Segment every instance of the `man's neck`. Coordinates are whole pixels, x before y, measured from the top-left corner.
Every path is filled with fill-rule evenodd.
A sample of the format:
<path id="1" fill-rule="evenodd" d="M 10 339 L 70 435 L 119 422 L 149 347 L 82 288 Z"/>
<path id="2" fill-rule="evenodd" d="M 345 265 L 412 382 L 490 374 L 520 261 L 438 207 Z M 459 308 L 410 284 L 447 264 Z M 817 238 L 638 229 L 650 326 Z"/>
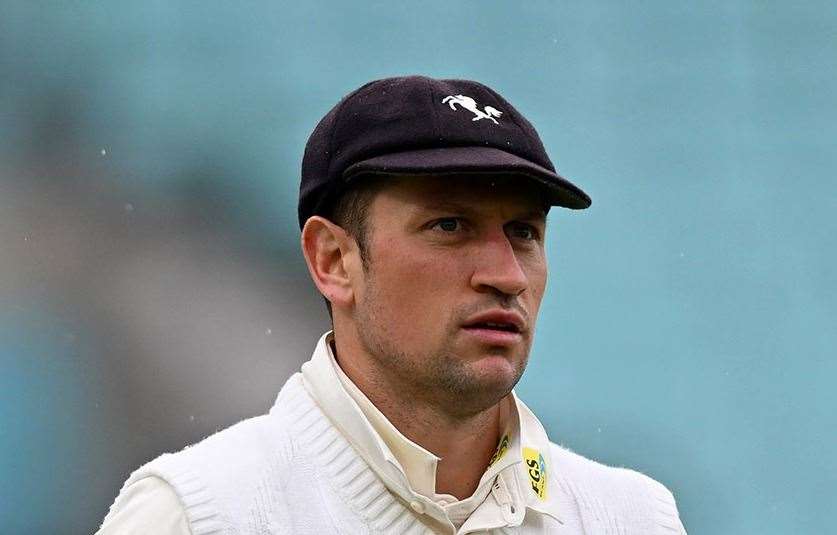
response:
<path id="1" fill-rule="evenodd" d="M 473 494 L 496 448 L 500 434 L 500 403 L 496 404 L 476 413 L 466 415 L 456 414 L 436 404 L 427 402 L 420 396 L 406 394 L 405 390 L 397 385 L 390 384 L 381 377 L 371 377 L 367 370 L 360 369 L 354 360 L 340 357 L 335 350 L 335 356 L 342 370 L 349 378 L 404 436 L 439 457 L 436 474 L 436 494 L 451 494 L 459 499 L 465 499 Z"/>

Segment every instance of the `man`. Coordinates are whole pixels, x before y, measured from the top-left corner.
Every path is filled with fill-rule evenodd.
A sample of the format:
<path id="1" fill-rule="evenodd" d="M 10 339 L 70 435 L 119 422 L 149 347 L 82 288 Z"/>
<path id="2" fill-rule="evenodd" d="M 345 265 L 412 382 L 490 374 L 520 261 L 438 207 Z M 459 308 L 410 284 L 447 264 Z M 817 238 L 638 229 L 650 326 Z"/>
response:
<path id="1" fill-rule="evenodd" d="M 310 361 L 285 384 L 269 414 L 242 422 L 178 453 L 159 457 L 130 476 L 98 533 L 210 534 L 277 533 L 488 533 L 625 534 L 684 533 L 672 495 L 664 486 L 634 471 L 603 466 L 552 444 L 537 419 L 512 390 L 525 369 L 548 273 L 544 244 L 547 211 L 552 205 L 578 209 L 590 206 L 589 196 L 556 173 L 533 126 L 496 92 L 477 82 L 412 76 L 374 81 L 348 95 L 322 119 L 309 139 L 303 161 L 299 205 L 302 249 L 313 281 L 327 302 L 334 329 L 321 338 Z"/>

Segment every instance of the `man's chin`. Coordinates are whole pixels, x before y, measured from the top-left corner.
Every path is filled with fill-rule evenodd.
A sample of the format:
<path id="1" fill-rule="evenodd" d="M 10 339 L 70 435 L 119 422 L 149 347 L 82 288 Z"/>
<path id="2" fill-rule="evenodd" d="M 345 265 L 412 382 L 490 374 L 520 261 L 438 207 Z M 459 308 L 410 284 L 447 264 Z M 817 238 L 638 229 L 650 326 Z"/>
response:
<path id="1" fill-rule="evenodd" d="M 481 389 L 488 391 L 496 391 L 506 393 L 516 384 L 522 374 L 522 367 L 517 364 L 519 361 L 502 354 L 494 354 L 488 353 L 469 363 L 470 370 L 475 383 L 481 385 Z"/>

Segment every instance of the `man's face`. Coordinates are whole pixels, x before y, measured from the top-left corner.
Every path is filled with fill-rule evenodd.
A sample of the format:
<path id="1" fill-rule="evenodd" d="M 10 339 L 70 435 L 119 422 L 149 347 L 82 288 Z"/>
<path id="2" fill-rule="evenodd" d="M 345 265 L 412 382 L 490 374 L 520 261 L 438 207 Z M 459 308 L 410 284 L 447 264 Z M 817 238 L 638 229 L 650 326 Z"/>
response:
<path id="1" fill-rule="evenodd" d="M 536 317 L 546 284 L 547 268 L 544 248 L 545 214 L 535 188 L 524 181 L 467 177 L 394 177 L 374 198 L 367 214 L 368 266 L 356 288 L 355 321 L 361 342 L 374 363 L 373 376 L 400 390 L 405 395 L 418 396 L 447 409 L 469 414 L 487 408 L 509 393 L 524 371 L 532 341 Z"/>

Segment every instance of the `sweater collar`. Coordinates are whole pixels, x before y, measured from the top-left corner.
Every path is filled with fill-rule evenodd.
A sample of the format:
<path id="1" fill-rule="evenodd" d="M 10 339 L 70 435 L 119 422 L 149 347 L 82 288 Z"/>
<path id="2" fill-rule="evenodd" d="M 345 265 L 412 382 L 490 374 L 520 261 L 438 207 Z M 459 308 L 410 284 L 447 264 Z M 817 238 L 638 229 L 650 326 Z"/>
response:
<path id="1" fill-rule="evenodd" d="M 432 498 L 436 497 L 435 488 L 436 473 L 439 457 L 403 435 L 352 381 L 339 366 L 332 351 L 331 338 L 326 338 L 329 361 L 343 388 L 362 413 L 374 431 L 374 438 L 385 460 L 403 472 L 411 488 L 418 493 Z"/>
<path id="2" fill-rule="evenodd" d="M 347 439 L 363 458 L 391 490 L 402 496 L 409 493 L 409 484 L 402 470 L 389 461 L 394 457 L 385 445 L 357 404 L 345 390 L 333 365 L 329 345 L 332 332 L 327 332 L 320 339 L 310 360 L 301 366 L 303 385 L 325 414 Z"/>
<path id="3" fill-rule="evenodd" d="M 303 384 L 323 411 L 391 490 L 407 501 L 415 500 L 417 493 L 430 500 L 443 497 L 435 494 L 435 479 L 438 457 L 406 437 L 381 413 L 340 368 L 331 351 L 332 331 L 321 336 L 311 360 L 302 365 Z M 550 443 L 543 427 L 529 408 L 513 393 L 503 400 L 501 426 L 505 431 L 474 496 L 455 503 L 460 507 L 474 501 L 470 510 L 476 509 L 463 528 L 476 521 L 485 521 L 484 507 L 476 508 L 491 494 L 502 511 L 502 518 L 497 521 L 498 525 L 520 525 L 527 508 L 560 520 L 552 490 L 555 486 L 551 473 Z M 430 507 L 426 512 L 435 517 Z M 436 520 L 447 521 L 440 515 Z"/>

